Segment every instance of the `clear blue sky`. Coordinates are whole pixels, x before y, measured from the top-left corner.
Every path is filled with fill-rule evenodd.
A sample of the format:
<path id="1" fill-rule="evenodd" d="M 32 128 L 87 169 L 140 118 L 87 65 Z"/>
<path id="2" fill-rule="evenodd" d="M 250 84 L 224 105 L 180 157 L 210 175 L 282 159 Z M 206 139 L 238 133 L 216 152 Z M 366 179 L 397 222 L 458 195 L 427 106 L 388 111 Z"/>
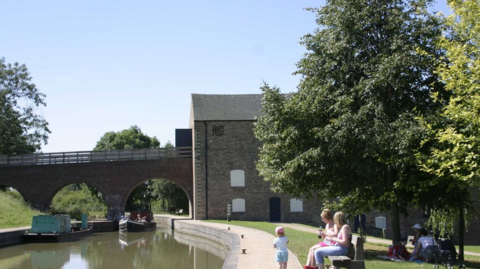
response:
<path id="1" fill-rule="evenodd" d="M 2 21 L 0 28 L 2 39 L 0 43 L 0 57 L 5 57 L 6 62 L 26 64 L 37 87 L 46 95 L 47 107 L 41 109 L 52 131 L 47 145 L 43 146 L 43 152 L 55 152 L 91 150 L 106 131 L 120 131 L 136 124 L 148 136 L 156 136 L 163 145 L 169 140 L 175 144 L 175 128 L 189 128 L 191 94 L 258 94 L 263 81 L 280 87 L 284 93 L 295 91 L 300 78 L 292 75 L 305 50 L 299 43 L 302 36 L 313 31 L 316 27 L 314 14 L 303 9 L 307 7 L 319 7 L 325 1 L 303 0 L 281 1 L 268 0 L 192 1 L 174 1 L 144 0 L 140 1 L 56 0 L 37 1 L 29 0 L 2 0 L 0 6 Z M 447 12 L 446 0 L 439 0 L 436 9 Z"/>

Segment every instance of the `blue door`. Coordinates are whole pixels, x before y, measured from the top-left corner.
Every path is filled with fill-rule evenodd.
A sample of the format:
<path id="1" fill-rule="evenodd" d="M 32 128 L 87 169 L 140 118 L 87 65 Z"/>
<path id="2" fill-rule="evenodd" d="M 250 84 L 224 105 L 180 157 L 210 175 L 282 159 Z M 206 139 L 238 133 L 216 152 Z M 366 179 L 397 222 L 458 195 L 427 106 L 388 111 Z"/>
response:
<path id="1" fill-rule="evenodd" d="M 270 200 L 270 222 L 280 222 L 281 220 L 281 202 L 279 197 L 271 197 Z"/>
<path id="2" fill-rule="evenodd" d="M 354 231 L 359 232 L 358 229 L 360 227 L 364 230 L 362 231 L 366 231 L 366 215 L 364 214 L 363 214 L 356 216 L 354 219 Z M 360 222 L 360 218 L 361 220 L 361 225 Z"/>

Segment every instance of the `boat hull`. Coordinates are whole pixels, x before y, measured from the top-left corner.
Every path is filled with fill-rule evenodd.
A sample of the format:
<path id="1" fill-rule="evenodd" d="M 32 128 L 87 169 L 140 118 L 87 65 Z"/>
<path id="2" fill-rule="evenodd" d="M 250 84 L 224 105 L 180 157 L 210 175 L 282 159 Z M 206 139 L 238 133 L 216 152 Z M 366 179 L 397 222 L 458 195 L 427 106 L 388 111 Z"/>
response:
<path id="1" fill-rule="evenodd" d="M 119 223 L 119 231 L 124 232 L 144 232 L 156 230 L 156 222 L 138 222 L 130 220 L 120 220 Z"/>
<path id="2" fill-rule="evenodd" d="M 90 229 L 86 230 L 83 230 L 65 233 L 54 234 L 52 233 L 28 233 L 23 236 L 23 243 L 48 243 L 61 242 L 78 240 L 84 237 L 92 235 L 93 231 Z"/>

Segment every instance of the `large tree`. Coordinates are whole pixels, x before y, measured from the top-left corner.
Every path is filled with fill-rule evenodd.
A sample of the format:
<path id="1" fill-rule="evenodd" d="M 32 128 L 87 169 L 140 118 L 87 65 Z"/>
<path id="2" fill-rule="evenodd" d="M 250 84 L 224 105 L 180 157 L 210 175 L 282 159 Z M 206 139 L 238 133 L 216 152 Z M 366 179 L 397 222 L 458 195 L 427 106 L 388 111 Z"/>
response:
<path id="1" fill-rule="evenodd" d="M 480 2 L 477 0 L 449 1 L 454 14 L 447 19 L 448 30 L 440 41 L 440 45 L 446 52 L 449 62 L 439 66 L 438 71 L 441 80 L 445 82 L 446 87 L 452 94 L 443 110 L 435 117 L 428 117 L 422 118 L 431 131 L 432 138 L 424 140 L 425 144 L 433 144 L 428 153 L 418 155 L 424 170 L 436 177 L 438 182 L 443 182 L 445 192 L 452 193 L 457 193 L 457 199 L 450 199 L 445 195 L 441 197 L 449 208 L 432 208 L 432 214 L 438 222 L 431 221 L 433 225 L 441 224 L 440 229 L 446 224 L 451 227 L 453 222 L 459 220 L 460 254 L 460 259 L 463 260 L 463 243 L 466 213 L 472 211 L 471 205 L 472 199 L 469 187 L 478 187 L 480 183 L 480 44 Z M 432 97 L 440 102 L 446 102 L 442 98 Z"/>
<path id="2" fill-rule="evenodd" d="M 438 19 L 426 11 L 433 1 L 369 0 L 327 0 L 324 7 L 311 9 L 317 14 L 318 29 L 302 38 L 302 44 L 309 50 L 299 62 L 297 74 L 302 76 L 297 92 L 283 96 L 278 88 L 265 85 L 262 89 L 264 96 L 263 104 L 265 115 L 258 120 L 254 133 L 263 143 L 257 167 L 261 175 L 272 184 L 273 189 L 300 197 L 317 195 L 325 199 L 342 198 L 343 210 L 352 213 L 367 212 L 374 209 L 390 212 L 394 243 L 400 240 L 400 213 L 405 213 L 410 204 L 420 203 L 416 190 L 420 182 L 427 181 L 432 177 L 418 169 L 414 156 L 425 132 L 415 119 L 418 113 L 431 113 L 442 105 L 431 101 L 430 91 L 443 92 L 434 70 L 434 60 L 442 55 L 435 42 L 441 33 Z"/>
<path id="3" fill-rule="evenodd" d="M 31 77 L 26 66 L 15 63 L 14 64 L 6 63 L 4 58 L 0 58 L 0 154 L 7 154 L 5 155 L 31 153 L 41 149 L 41 144 L 46 143 L 50 132 L 47 122 L 40 113 L 39 108 L 46 105 L 45 100 L 45 95 L 41 93 L 31 81 Z"/>

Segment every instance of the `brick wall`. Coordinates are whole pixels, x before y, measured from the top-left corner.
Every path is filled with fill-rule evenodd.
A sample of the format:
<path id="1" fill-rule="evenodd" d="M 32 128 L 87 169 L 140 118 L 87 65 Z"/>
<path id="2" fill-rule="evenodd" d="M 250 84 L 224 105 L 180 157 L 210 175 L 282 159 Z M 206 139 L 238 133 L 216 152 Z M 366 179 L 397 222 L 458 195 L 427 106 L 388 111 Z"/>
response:
<path id="1" fill-rule="evenodd" d="M 116 219 L 123 214 L 127 198 L 136 186 L 142 182 L 153 179 L 166 179 L 177 183 L 185 192 L 191 202 L 193 190 L 191 158 L 165 158 L 158 160 L 124 161 L 69 164 L 0 167 L 0 186 L 12 187 L 19 191 L 27 202 L 37 209 L 44 211 L 48 210 L 52 199 L 60 189 L 70 184 L 79 183 L 85 183 L 96 188 L 105 198 L 108 208 L 107 218 L 111 220 Z"/>
<path id="2" fill-rule="evenodd" d="M 270 197 L 279 197 L 281 202 L 281 221 L 308 223 L 319 225 L 321 208 L 321 203 L 317 200 L 303 202 L 303 212 L 290 212 L 290 202 L 291 196 L 273 193 L 270 189 L 270 184 L 260 177 L 255 167 L 255 162 L 258 158 L 260 143 L 253 134 L 253 121 L 216 121 L 214 122 L 195 122 L 194 128 L 195 146 L 195 183 L 196 219 L 227 219 L 227 204 L 231 203 L 233 199 L 240 198 L 245 199 L 245 212 L 232 212 L 231 218 L 237 220 L 270 221 Z M 243 170 L 245 174 L 245 187 L 231 187 L 230 170 Z M 208 202 L 208 215 L 206 210 Z M 209 172 L 205 175 L 206 168 Z"/>

